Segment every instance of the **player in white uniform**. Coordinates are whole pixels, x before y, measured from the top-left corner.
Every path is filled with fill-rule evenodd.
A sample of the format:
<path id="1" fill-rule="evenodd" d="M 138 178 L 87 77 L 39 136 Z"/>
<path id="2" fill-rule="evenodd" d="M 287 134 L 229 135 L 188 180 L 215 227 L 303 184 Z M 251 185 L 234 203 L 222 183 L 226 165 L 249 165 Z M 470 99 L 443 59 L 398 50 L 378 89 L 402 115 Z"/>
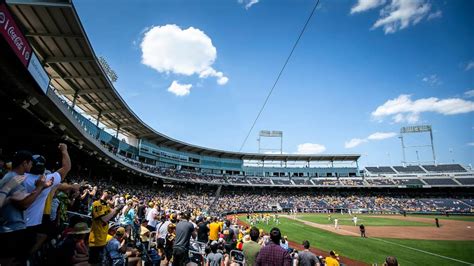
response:
<path id="1" fill-rule="evenodd" d="M 354 224 L 354 226 L 357 226 L 357 220 L 358 220 L 357 216 L 354 216 L 352 220 L 353 220 Z"/>
<path id="2" fill-rule="evenodd" d="M 334 226 L 337 231 L 338 224 L 338 220 L 336 217 L 334 220 Z"/>

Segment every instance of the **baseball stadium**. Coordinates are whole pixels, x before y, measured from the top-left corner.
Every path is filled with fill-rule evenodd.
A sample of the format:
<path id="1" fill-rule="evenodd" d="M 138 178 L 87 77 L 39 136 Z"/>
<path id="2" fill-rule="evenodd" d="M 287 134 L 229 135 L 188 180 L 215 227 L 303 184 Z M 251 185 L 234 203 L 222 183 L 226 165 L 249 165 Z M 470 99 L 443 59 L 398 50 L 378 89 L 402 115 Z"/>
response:
<path id="1" fill-rule="evenodd" d="M 146 122 L 132 108 L 116 87 L 117 75 L 102 57 L 97 55 L 85 19 L 71 0 L 0 0 L 0 87 L 2 137 L 0 141 L 0 203 L 0 265 L 404 265 L 474 265 L 474 170 L 469 164 L 438 160 L 436 127 L 427 121 L 399 126 L 396 135 L 401 141 L 402 158 L 400 163 L 368 166 L 363 153 L 283 153 L 283 132 L 279 130 L 259 130 L 258 135 L 258 152 L 233 151 L 197 145 L 168 136 Z M 428 143 L 420 148 L 427 148 L 427 159 L 411 160 L 409 137 L 422 135 Z M 276 151 L 266 152 L 262 144 L 269 138 L 279 140 Z M 233 1 L 247 4 L 243 10 L 252 11 L 252 1 Z M 320 10 L 318 0 L 312 12 L 324 12 L 325 2 Z M 171 112 L 158 120 L 174 119 Z M 366 143 L 377 138 L 369 137 L 359 142 Z M 227 78 L 217 72 L 216 78 Z M 468 119 L 473 127 L 471 113 Z M 122 77 L 128 73 L 119 71 Z"/>

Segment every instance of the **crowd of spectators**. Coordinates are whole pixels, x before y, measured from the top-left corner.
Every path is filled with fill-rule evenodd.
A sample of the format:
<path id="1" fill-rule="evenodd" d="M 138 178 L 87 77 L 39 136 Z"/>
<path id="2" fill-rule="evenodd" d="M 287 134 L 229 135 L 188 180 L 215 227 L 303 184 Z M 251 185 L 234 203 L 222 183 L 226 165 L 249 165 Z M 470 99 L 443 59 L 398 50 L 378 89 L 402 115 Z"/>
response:
<path id="1" fill-rule="evenodd" d="M 395 185 L 394 181 L 390 178 L 381 178 L 377 179 L 365 179 L 366 183 L 370 185 L 376 185 L 374 186 L 381 185 Z"/>
<path id="2" fill-rule="evenodd" d="M 267 185 L 275 185 L 284 186 L 303 185 L 310 186 L 314 185 L 319 186 L 366 186 L 376 186 L 415 185 L 425 185 L 416 175 L 399 175 L 395 178 L 383 176 L 376 178 L 343 178 L 332 178 L 310 177 L 303 179 L 284 179 L 267 177 L 247 176 L 235 176 L 223 174 L 207 174 L 193 168 L 185 169 L 180 169 L 161 167 L 141 162 L 120 155 L 116 155 L 121 159 L 139 169 L 165 177 L 182 180 L 186 180 L 204 183 L 224 184 Z M 425 179 L 428 184 L 432 183 L 435 185 L 458 185 L 453 180 L 441 179 Z M 393 168 L 382 167 L 384 170 Z M 370 169 L 379 169 L 372 167 L 367 167 Z M 408 179 L 402 177 L 413 177 Z"/>
<path id="3" fill-rule="evenodd" d="M 363 180 L 361 179 L 341 179 L 339 180 L 342 185 L 347 186 L 351 186 L 364 185 Z"/>
<path id="4" fill-rule="evenodd" d="M 189 251 L 194 254 L 191 260 L 199 264 L 206 262 L 210 265 L 237 265 L 245 258 L 248 265 L 267 265 L 273 263 L 288 265 L 297 261 L 318 261 L 321 265 L 330 262 L 336 265 L 337 255 L 322 259 L 308 254 L 309 242 L 304 242 L 305 249 L 299 256 L 292 254 L 288 244 L 277 228 L 265 234 L 257 229 L 237 225 L 235 219 L 224 220 L 221 214 L 225 213 L 297 210 L 301 212 L 330 212 L 350 209 L 382 212 L 419 211 L 471 211 L 470 199 L 416 198 L 408 194 L 366 191 L 297 191 L 269 189 L 241 190 L 225 188 L 217 194 L 212 187 L 192 187 L 174 184 L 155 186 L 138 181 L 133 184 L 108 178 L 84 178 L 76 173 L 69 174 L 71 163 L 66 144 L 59 144 L 58 149 L 62 159 L 57 170 L 47 171 L 45 157 L 25 151 L 16 152 L 2 170 L 5 174 L 0 181 L 0 243 L 9 243 L 0 250 L 0 265 L 25 264 L 27 259 L 31 265 L 55 264 L 60 265 L 140 265 L 144 262 L 181 265 Z M 189 179 L 192 172 L 180 171 L 178 175 Z M 173 170 L 154 169 L 164 172 Z M 202 179 L 214 178 L 210 175 Z"/>

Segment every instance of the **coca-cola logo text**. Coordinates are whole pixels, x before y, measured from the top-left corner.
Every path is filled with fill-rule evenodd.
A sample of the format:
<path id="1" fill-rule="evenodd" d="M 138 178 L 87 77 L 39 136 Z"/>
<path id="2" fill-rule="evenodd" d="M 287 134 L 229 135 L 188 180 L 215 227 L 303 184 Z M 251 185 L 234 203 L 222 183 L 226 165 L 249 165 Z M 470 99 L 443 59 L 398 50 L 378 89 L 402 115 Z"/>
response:
<path id="1" fill-rule="evenodd" d="M 10 45 L 12 49 L 14 49 L 16 54 L 21 60 L 26 67 L 28 63 L 31 55 L 31 48 L 24 37 L 13 19 L 9 13 L 4 3 L 0 4 L 0 32 Z"/>

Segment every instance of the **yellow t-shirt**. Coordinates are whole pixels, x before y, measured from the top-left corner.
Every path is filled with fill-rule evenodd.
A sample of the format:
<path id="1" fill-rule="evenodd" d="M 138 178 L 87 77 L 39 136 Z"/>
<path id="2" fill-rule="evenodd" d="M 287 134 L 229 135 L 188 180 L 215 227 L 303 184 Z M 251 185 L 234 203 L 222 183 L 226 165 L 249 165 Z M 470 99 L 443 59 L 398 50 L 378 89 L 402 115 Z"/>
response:
<path id="1" fill-rule="evenodd" d="M 221 230 L 221 225 L 220 227 L 219 223 L 214 222 L 209 225 L 209 239 L 212 241 L 217 241 L 219 237 L 219 233 Z"/>
<path id="2" fill-rule="evenodd" d="M 326 257 L 325 262 L 326 262 L 326 266 L 338 266 L 340 265 L 338 261 L 335 259 L 331 257 Z"/>
<path id="3" fill-rule="evenodd" d="M 43 215 L 51 215 L 51 212 L 52 206 L 51 206 L 53 198 L 54 198 L 55 192 L 56 190 L 54 189 L 52 190 L 51 190 L 47 197 L 45 202 L 45 206 L 43 211 Z"/>
<path id="4" fill-rule="evenodd" d="M 98 247 L 106 245 L 107 241 L 106 242 L 109 227 L 108 222 L 102 221 L 101 217 L 110 213 L 111 210 L 107 203 L 100 200 L 98 200 L 92 203 L 92 222 L 91 229 L 89 237 L 89 246 L 98 246 Z"/>

